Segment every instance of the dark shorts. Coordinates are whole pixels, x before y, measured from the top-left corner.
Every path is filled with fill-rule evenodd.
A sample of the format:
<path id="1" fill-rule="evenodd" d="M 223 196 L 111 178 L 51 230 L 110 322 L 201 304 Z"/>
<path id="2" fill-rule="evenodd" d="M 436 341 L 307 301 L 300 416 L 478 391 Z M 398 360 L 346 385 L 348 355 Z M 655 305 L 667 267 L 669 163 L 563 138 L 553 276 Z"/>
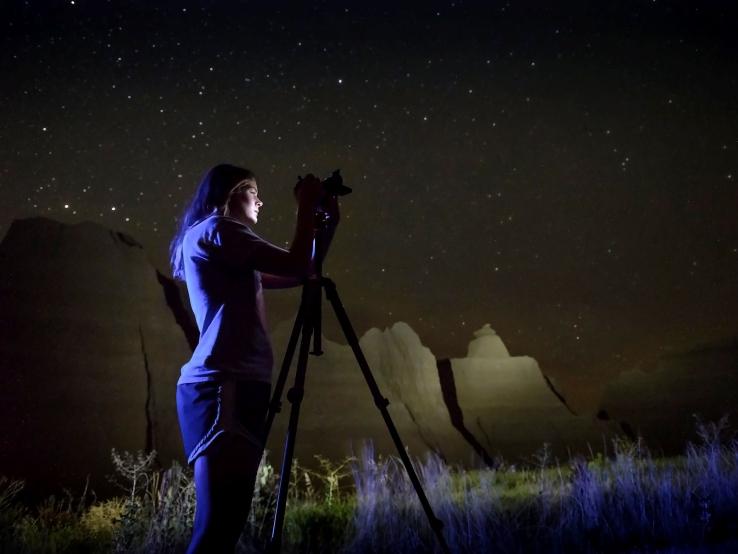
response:
<path id="1" fill-rule="evenodd" d="M 186 456 L 189 464 L 194 464 L 195 459 L 215 443 L 217 438 L 225 434 L 233 434 L 241 437 L 263 449 L 262 431 L 270 399 L 271 386 L 267 383 L 251 381 L 207 381 L 203 382 L 179 384 L 177 388 L 176 400 L 179 420 Z"/>

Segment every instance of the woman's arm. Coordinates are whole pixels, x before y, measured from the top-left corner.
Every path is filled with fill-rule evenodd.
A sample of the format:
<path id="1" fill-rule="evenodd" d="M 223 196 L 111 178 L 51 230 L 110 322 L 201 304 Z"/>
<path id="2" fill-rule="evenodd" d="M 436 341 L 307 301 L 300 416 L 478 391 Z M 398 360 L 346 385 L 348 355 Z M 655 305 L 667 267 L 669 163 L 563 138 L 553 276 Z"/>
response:
<path id="1" fill-rule="evenodd" d="M 318 199 L 322 191 L 321 181 L 311 174 L 300 181 L 297 192 L 298 203 L 297 220 L 293 242 L 288 250 L 275 246 L 260 238 L 247 227 L 234 221 L 230 224 L 228 218 L 220 218 L 218 231 L 214 239 L 215 253 L 225 264 L 237 268 L 245 267 L 256 270 L 264 274 L 300 279 L 309 275 L 312 265 L 314 230 L 314 215 Z"/>
<path id="2" fill-rule="evenodd" d="M 261 275 L 262 279 L 262 286 L 267 289 L 280 289 L 297 287 L 304 283 L 304 277 L 309 277 L 315 272 L 316 256 L 323 260 L 326 255 L 331 242 L 340 219 L 340 214 L 337 197 L 335 196 L 330 196 L 323 199 L 323 207 L 327 215 L 327 224 L 322 233 L 322 240 L 317 242 L 321 252 L 314 252 L 312 240 L 310 242 L 310 250 L 311 254 L 308 269 L 300 275 L 288 274 L 289 275 L 267 271 L 263 271 Z M 298 214 L 298 233 L 300 226 L 300 218 Z M 310 218 L 311 225 L 315 222 Z"/>
<path id="3" fill-rule="evenodd" d="M 300 285 L 303 278 L 308 278 L 315 272 L 314 247 L 315 230 L 314 225 L 315 212 L 322 192 L 322 185 L 319 179 L 309 174 L 298 183 L 297 192 L 298 203 L 297 222 L 293 242 L 288 250 L 273 245 L 262 239 L 247 227 L 229 218 L 220 218 L 213 243 L 216 247 L 213 253 L 225 264 L 237 268 L 248 268 L 257 270 L 267 277 L 262 283 L 265 288 L 282 288 Z M 329 228 L 329 242 L 335 229 L 333 223 L 333 228 Z M 322 249 L 323 256 L 327 248 L 327 243 Z"/>
<path id="4" fill-rule="evenodd" d="M 271 260 L 262 268 L 257 268 L 269 274 L 281 277 L 299 279 L 310 272 L 313 251 L 314 229 L 314 215 L 316 206 L 322 191 L 321 180 L 309 173 L 297 186 L 298 208 L 296 229 L 295 234 L 287 255 L 277 260 Z"/>
<path id="5" fill-rule="evenodd" d="M 328 217 L 328 222 L 323 234 L 323 240 L 320 245 L 322 250 L 317 253 L 321 260 L 325 258 L 340 218 L 337 197 L 333 196 L 326 199 L 324 207 Z M 300 278 L 292 276 L 284 276 L 267 273 L 261 273 L 262 286 L 267 289 L 280 289 L 297 287 L 303 284 L 304 280 Z M 314 257 L 311 264 L 311 272 L 315 262 Z"/>

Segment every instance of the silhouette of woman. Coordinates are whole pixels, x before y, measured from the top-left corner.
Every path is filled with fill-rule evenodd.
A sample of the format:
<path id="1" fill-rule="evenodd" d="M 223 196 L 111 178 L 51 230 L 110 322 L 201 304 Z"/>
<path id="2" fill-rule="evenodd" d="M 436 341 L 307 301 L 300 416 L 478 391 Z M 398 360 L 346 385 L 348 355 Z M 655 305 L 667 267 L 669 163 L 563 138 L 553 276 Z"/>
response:
<path id="1" fill-rule="evenodd" d="M 200 332 L 198 344 L 191 358 L 182 368 L 177 387 L 177 410 L 188 463 L 194 467 L 196 502 L 194 527 L 188 553 L 210 553 L 233 552 L 248 516 L 256 475 L 264 447 L 262 429 L 269 402 L 273 357 L 266 325 L 262 289 L 298 286 L 311 271 L 314 233 L 314 213 L 321 199 L 322 187 L 319 179 L 310 174 L 299 181 L 296 190 L 298 205 L 296 231 L 289 250 L 270 244 L 252 231 L 264 202 L 259 199 L 256 177 L 250 170 L 222 163 L 206 173 L 184 213 L 170 247 L 170 260 L 174 277 L 186 281 L 190 302 Z M 338 207 L 335 197 L 322 199 L 331 214 L 332 227 L 327 235 L 329 243 L 338 220 Z"/>

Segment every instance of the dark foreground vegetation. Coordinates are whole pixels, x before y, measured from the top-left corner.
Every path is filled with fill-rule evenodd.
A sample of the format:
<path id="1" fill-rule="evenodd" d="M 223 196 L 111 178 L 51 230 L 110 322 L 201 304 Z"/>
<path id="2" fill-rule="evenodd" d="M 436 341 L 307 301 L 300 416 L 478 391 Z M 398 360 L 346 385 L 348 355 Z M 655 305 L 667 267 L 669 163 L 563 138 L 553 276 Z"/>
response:
<path id="1" fill-rule="evenodd" d="M 715 424 L 698 425 L 699 442 L 689 445 L 682 457 L 666 459 L 652 458 L 642 442 L 614 441 L 612 457 L 573 458 L 564 465 L 551 458 L 545 446 L 529 468 L 508 466 L 475 471 L 454 470 L 434 456 L 416 464 L 431 504 L 445 524 L 444 531 L 452 552 L 557 553 L 652 552 L 738 552 L 738 441 L 727 433 L 725 420 Z M 0 478 L 0 552 L 125 552 L 170 553 L 185 551 L 194 512 L 194 490 L 190 472 L 177 464 L 163 472 L 152 471 L 153 454 L 113 453 L 113 461 L 125 495 L 101 502 L 88 495 L 53 497 L 30 509 L 16 500 L 24 484 Z M 284 552 L 317 553 L 424 553 L 440 551 L 401 464 L 396 458 L 376 459 L 368 449 L 360 460 L 350 459 L 337 465 L 321 459 L 319 472 L 296 466 L 293 476 L 285 528 Z M 239 552 L 262 552 L 269 533 L 276 496 L 277 475 L 266 459 L 260 469 L 251 516 L 239 543 Z"/>

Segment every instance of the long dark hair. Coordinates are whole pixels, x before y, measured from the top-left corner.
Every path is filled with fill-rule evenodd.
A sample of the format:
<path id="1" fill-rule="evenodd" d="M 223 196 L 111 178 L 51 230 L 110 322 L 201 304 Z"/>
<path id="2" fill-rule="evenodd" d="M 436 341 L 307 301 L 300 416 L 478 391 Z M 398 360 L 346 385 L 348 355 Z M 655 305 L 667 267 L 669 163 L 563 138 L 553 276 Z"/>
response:
<path id="1" fill-rule="evenodd" d="M 169 246 L 170 260 L 173 278 L 184 280 L 184 269 L 182 253 L 182 244 L 185 233 L 191 226 L 216 211 L 222 211 L 228 200 L 229 194 L 235 185 L 244 180 L 255 180 L 256 176 L 253 172 L 247 169 L 227 164 L 221 164 L 212 168 L 204 175 L 197 188 L 192 199 L 185 209 L 180 219 L 178 228 Z"/>

